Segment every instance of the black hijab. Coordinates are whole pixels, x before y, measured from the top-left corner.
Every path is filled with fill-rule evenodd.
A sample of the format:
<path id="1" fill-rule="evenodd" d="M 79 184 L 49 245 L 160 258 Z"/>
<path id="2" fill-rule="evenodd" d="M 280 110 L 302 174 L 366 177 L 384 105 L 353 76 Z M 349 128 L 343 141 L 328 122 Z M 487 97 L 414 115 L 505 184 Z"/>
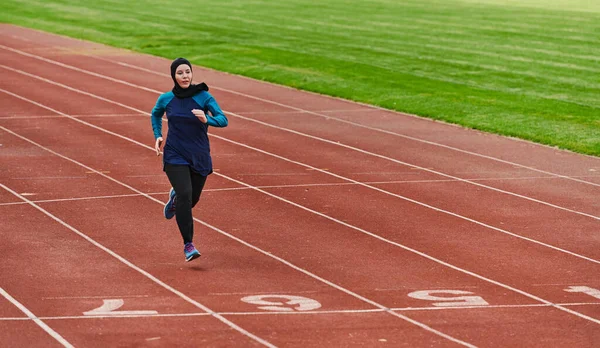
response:
<path id="1" fill-rule="evenodd" d="M 176 97 L 180 98 L 184 98 L 191 97 L 202 91 L 208 91 L 208 86 L 203 82 L 199 84 L 190 85 L 188 88 L 182 88 L 177 82 L 175 76 L 176 70 L 179 65 L 184 64 L 188 65 L 192 71 L 192 65 L 187 59 L 183 58 L 176 58 L 172 63 L 170 69 L 172 78 L 174 83 L 174 87 L 172 91 Z"/>

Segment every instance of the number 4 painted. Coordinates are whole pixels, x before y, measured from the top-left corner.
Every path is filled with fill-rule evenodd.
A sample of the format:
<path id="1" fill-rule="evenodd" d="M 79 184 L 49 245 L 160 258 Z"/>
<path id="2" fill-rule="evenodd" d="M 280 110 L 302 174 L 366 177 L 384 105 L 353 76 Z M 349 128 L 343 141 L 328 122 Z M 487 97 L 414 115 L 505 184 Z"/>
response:
<path id="1" fill-rule="evenodd" d="M 599 290 L 585 286 L 570 286 L 569 288 L 565 289 L 564 290 L 564 291 L 569 292 L 574 292 L 572 293 L 580 292 L 586 294 L 595 298 L 600 299 L 600 290 Z"/>

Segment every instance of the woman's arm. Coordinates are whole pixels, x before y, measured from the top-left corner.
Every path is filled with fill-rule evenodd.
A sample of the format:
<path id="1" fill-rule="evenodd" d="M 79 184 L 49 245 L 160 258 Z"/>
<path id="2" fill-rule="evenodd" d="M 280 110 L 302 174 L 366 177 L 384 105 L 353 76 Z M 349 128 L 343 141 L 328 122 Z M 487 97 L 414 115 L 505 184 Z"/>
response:
<path id="1" fill-rule="evenodd" d="M 210 115 L 206 115 L 208 125 L 216 127 L 226 127 L 228 124 L 228 120 L 216 101 L 211 95 L 207 100 L 205 105 L 205 109 L 209 111 Z"/>
<path id="2" fill-rule="evenodd" d="M 162 136 L 162 117 L 164 114 L 166 105 L 164 95 L 160 95 L 151 113 L 151 122 L 155 140 L 156 139 Z"/>

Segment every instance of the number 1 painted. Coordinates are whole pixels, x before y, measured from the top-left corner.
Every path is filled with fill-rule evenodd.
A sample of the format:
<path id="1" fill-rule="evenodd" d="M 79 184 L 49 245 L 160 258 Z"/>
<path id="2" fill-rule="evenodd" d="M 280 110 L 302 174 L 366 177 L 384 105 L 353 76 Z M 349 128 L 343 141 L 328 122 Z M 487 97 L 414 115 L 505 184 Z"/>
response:
<path id="1" fill-rule="evenodd" d="M 155 315 L 159 312 L 152 310 L 123 311 L 117 311 L 115 310 L 123 306 L 125 300 L 119 299 L 103 299 L 103 305 L 97 308 L 83 313 L 86 316 L 108 316 L 131 315 Z"/>

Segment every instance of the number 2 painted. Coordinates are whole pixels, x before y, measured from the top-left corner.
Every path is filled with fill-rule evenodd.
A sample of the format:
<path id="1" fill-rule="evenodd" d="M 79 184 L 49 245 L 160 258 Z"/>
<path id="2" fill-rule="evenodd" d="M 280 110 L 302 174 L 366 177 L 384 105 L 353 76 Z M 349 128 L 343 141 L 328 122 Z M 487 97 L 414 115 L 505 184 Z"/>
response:
<path id="1" fill-rule="evenodd" d="M 435 296 L 435 294 L 464 295 L 473 295 L 473 293 L 471 292 L 459 290 L 423 290 L 409 293 L 408 296 L 417 299 L 431 301 L 439 301 L 432 303 L 433 306 L 444 307 L 467 306 L 485 306 L 489 305 L 482 297 L 478 296 Z"/>

